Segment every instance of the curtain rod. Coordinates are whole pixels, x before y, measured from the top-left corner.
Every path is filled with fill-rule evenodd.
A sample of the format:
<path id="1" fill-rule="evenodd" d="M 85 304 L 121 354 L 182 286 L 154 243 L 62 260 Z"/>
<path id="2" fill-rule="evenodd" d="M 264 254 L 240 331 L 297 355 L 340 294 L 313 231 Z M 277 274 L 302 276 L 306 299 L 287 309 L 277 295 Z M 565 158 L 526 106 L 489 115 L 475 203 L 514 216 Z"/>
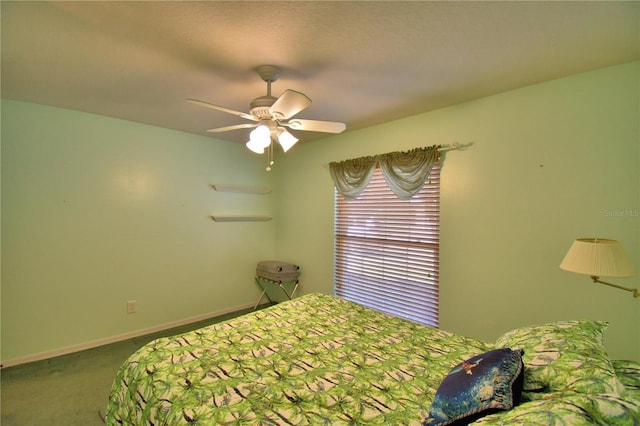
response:
<path id="1" fill-rule="evenodd" d="M 451 144 L 441 145 L 437 151 L 444 152 L 453 150 L 457 150 L 462 151 L 468 149 L 472 144 L 473 146 L 473 142 L 471 142 L 464 144 L 456 142 L 456 143 Z"/>
<path id="2" fill-rule="evenodd" d="M 474 142 L 464 143 L 454 142 L 456 143 L 451 144 L 447 144 L 441 145 L 438 149 L 439 152 L 446 152 L 455 150 L 462 151 L 467 149 L 471 146 L 472 146 Z M 321 163 L 322 167 L 326 169 L 329 169 L 329 164 L 327 163 Z"/>

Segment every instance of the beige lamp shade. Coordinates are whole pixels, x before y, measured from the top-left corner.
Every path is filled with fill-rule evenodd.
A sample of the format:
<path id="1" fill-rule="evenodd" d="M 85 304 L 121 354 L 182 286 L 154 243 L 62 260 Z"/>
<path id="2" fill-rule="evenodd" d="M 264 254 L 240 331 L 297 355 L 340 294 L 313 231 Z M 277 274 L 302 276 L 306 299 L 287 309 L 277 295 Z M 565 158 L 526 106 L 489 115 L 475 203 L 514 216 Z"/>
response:
<path id="1" fill-rule="evenodd" d="M 626 253 L 618 241 L 609 239 L 589 238 L 579 238 L 574 241 L 564 259 L 560 265 L 560 269 L 576 273 L 598 277 L 632 277 L 635 273 L 635 269 Z"/>

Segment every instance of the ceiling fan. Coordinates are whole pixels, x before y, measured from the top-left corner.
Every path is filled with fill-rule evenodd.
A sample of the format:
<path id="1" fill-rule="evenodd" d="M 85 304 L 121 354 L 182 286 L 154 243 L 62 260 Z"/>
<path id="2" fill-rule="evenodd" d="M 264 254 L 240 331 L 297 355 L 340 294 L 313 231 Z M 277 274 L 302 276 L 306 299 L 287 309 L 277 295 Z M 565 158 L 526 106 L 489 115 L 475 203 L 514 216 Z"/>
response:
<path id="1" fill-rule="evenodd" d="M 240 129 L 255 128 L 250 134 L 250 139 L 246 144 L 248 148 L 257 153 L 262 154 L 266 148 L 272 147 L 272 141 L 278 141 L 285 153 L 299 140 L 286 129 L 332 133 L 342 133 L 346 128 L 346 124 L 339 122 L 326 121 L 292 118 L 297 114 L 309 106 L 312 101 L 304 94 L 294 90 L 287 89 L 277 98 L 271 95 L 271 84 L 277 80 L 281 70 L 273 65 L 261 65 L 256 68 L 257 73 L 267 84 L 267 94 L 256 98 L 250 104 L 250 113 L 240 112 L 199 100 L 187 99 L 189 102 L 209 108 L 232 114 L 254 122 L 211 129 L 206 130 L 210 132 L 223 132 Z"/>

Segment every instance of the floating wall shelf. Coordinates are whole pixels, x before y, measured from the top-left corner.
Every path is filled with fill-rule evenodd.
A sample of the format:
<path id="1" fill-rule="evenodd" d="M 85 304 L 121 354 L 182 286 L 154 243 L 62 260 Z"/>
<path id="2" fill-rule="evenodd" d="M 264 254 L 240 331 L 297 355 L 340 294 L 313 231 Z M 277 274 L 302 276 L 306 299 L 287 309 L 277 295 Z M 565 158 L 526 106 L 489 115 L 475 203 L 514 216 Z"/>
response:
<path id="1" fill-rule="evenodd" d="M 273 218 L 270 216 L 252 216 L 230 215 L 211 215 L 212 219 L 217 222 L 235 222 L 258 221 L 268 221 Z"/>
<path id="2" fill-rule="evenodd" d="M 212 186 L 216 191 L 225 192 L 247 193 L 262 194 L 267 194 L 271 192 L 271 188 L 261 187 L 244 186 L 230 185 L 223 185 L 213 184 Z"/>

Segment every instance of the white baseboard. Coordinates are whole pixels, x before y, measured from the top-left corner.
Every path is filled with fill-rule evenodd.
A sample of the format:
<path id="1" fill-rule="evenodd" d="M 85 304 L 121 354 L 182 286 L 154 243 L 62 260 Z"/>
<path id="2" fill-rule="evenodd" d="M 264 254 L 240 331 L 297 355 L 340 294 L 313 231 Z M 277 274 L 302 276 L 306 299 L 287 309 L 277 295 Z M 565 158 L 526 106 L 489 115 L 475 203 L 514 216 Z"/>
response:
<path id="1" fill-rule="evenodd" d="M 220 316 L 253 307 L 254 303 L 229 308 L 219 311 L 208 313 L 151 327 L 79 344 L 16 358 L 9 359 L 0 363 L 0 368 L 3 369 L 19 365 L 47 359 L 95 348 L 106 345 L 138 337 L 163 331 Z"/>

